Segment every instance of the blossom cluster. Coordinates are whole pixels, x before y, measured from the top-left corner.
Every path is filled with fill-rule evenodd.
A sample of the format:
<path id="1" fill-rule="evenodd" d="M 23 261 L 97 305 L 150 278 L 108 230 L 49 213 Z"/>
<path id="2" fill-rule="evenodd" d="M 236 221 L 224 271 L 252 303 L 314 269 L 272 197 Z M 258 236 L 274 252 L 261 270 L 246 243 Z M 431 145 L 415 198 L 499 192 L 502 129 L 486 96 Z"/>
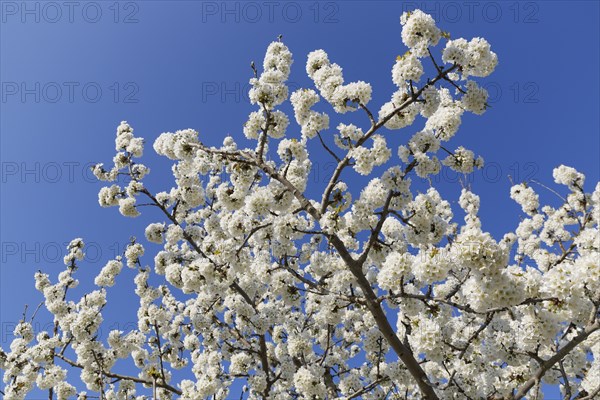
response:
<path id="1" fill-rule="evenodd" d="M 322 97 L 331 104 L 336 112 L 343 113 L 350 111 L 356 111 L 359 105 L 366 106 L 371 99 L 372 91 L 371 84 L 361 81 L 344 84 L 342 69 L 338 64 L 331 63 L 325 50 L 317 50 L 309 53 L 305 71 L 314 82 Z"/>

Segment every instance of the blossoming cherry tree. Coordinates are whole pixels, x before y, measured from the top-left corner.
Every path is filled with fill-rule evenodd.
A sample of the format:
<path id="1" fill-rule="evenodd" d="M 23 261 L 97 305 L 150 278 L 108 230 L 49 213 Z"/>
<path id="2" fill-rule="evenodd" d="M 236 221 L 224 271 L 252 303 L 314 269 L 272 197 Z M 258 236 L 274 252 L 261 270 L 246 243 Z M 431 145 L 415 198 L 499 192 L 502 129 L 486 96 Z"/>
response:
<path id="1" fill-rule="evenodd" d="M 427 181 L 444 167 L 466 175 L 483 166 L 483 159 L 463 146 L 450 150 L 447 143 L 457 134 L 464 113 L 483 114 L 487 108 L 487 91 L 476 82 L 494 72 L 498 60 L 486 39 L 452 39 L 437 27 L 432 17 L 418 10 L 401 16 L 402 40 L 409 50 L 395 61 L 391 71 L 395 92 L 377 111 L 371 105 L 372 87 L 364 81 L 346 83 L 341 68 L 321 49 L 308 54 L 306 72 L 315 85 L 289 94 L 286 84 L 292 64 L 292 52 L 279 40 L 268 45 L 261 74 L 255 67 L 249 97 L 255 108 L 242 129 L 252 146 L 242 149 L 233 137 L 226 137 L 220 147 L 207 146 L 196 131 L 190 129 L 161 134 L 154 143 L 155 152 L 172 160 L 173 188 L 156 194 L 143 182 L 150 169 L 139 161 L 145 144 L 125 121 L 118 126 L 113 167 L 95 166 L 94 174 L 109 185 L 99 191 L 100 206 L 116 206 L 125 217 L 137 217 L 143 204 L 157 210 L 144 233 L 150 248 L 133 239 L 122 256 L 108 261 L 95 278 L 97 289 L 73 300 L 69 290 L 79 284 L 74 275 L 84 255 L 84 241 L 75 238 L 69 245 L 64 269 L 54 283 L 45 272 L 35 274 L 35 286 L 44 296 L 43 306 L 54 316 L 54 330 L 34 335 L 31 318 L 22 317 L 9 349 L 0 352 L 5 399 L 25 399 L 33 388 L 47 390 L 49 399 L 166 399 L 241 398 L 256 399 L 500 399 L 541 398 L 541 384 L 558 385 L 564 398 L 593 399 L 600 394 L 600 276 L 599 257 L 600 183 L 591 194 L 584 191 L 584 176 L 571 167 L 559 166 L 553 173 L 560 199 L 555 206 L 540 204 L 539 196 L 528 183 L 515 183 L 509 194 L 522 208 L 523 216 L 516 229 L 498 240 L 481 228 L 479 196 L 463 188 L 456 209 L 433 187 L 418 193 L 412 181 Z M 98 334 L 110 292 L 126 265 L 135 276 L 135 294 L 139 299 L 137 328 L 126 332 L 114 329 L 104 338 Z M 313 164 L 309 152 L 318 147 L 336 165 L 323 190 L 317 197 L 308 176 Z M 329 113 L 313 109 L 322 99 L 336 114 L 363 113 L 364 127 L 344 122 L 331 129 Z M 396 152 L 388 144 L 392 130 L 401 130 L 406 139 Z M 289 99 L 298 129 L 279 107 Z M 426 67 L 434 74 L 424 79 Z"/>

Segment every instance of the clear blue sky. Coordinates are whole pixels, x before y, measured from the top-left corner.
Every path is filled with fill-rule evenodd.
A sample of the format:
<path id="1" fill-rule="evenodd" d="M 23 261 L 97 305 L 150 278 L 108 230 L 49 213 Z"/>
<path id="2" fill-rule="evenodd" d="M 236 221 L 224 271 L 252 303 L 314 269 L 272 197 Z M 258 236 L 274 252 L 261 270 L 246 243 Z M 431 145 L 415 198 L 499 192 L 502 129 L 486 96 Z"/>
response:
<path id="1" fill-rule="evenodd" d="M 125 219 L 114 209 L 101 209 L 96 201 L 99 187 L 87 169 L 92 162 L 112 162 L 115 130 L 121 120 L 127 120 L 147 141 L 146 162 L 153 170 L 147 182 L 155 192 L 169 188 L 168 163 L 154 155 L 151 145 L 160 132 L 188 128 L 199 130 L 204 143 L 219 144 L 227 133 L 246 144 L 241 127 L 252 107 L 246 98 L 251 59 L 261 66 L 266 46 L 281 33 L 295 58 L 290 79 L 293 88 L 310 86 L 304 69 L 307 52 L 321 48 L 328 52 L 331 60 L 343 66 L 346 81 L 366 80 L 372 84 L 374 95 L 371 106 L 375 111 L 394 91 L 390 72 L 396 56 L 406 51 L 401 41 L 399 17 L 403 11 L 418 7 L 433 14 L 441 28 L 455 37 L 486 37 L 499 57 L 499 65 L 493 75 L 481 81 L 490 91 L 492 108 L 481 117 L 467 115 L 451 146 L 463 145 L 486 158 L 487 168 L 473 175 L 471 186 L 481 196 L 483 225 L 497 237 L 517 227 L 519 207 L 509 199 L 509 174 L 519 181 L 533 178 L 552 185 L 552 169 L 563 162 L 586 174 L 588 191 L 599 178 L 599 1 L 448 2 L 352 1 L 245 2 L 155 1 L 83 1 L 66 5 L 62 2 L 2 1 L 0 39 L 1 122 L 1 241 L 0 296 L 1 344 L 5 349 L 12 339 L 12 330 L 26 303 L 33 307 L 42 299 L 33 287 L 33 274 L 38 268 L 56 275 L 61 269 L 66 242 L 78 236 L 90 244 L 87 261 L 78 272 L 84 289 L 107 260 L 122 251 L 130 236 L 143 237 L 144 223 L 157 221 L 158 215 L 149 209 L 137 220 Z M 132 271 L 126 271 L 108 297 L 118 304 L 106 310 L 107 326 L 124 328 L 135 319 L 137 299 L 133 294 Z M 313 182 L 318 189 L 332 169 L 324 155 L 316 161 Z M 441 184 L 442 194 L 455 202 L 461 186 L 448 174 Z M 424 124 L 421 119 L 411 129 L 389 132 L 390 142 L 398 145 Z M 340 119 L 366 125 L 364 114 Z M 39 315 L 40 326 L 49 321 L 47 316 Z M 149 244 L 147 251 L 151 253 L 158 248 Z"/>

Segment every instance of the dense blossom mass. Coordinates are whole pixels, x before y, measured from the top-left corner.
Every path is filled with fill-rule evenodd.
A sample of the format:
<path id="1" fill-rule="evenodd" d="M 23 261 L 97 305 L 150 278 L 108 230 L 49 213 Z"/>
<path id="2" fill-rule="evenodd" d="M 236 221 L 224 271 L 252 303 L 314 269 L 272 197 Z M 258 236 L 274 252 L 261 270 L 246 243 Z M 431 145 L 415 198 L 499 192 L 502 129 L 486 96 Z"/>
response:
<path id="1" fill-rule="evenodd" d="M 309 53 L 305 70 L 315 86 L 288 93 L 287 80 L 291 72 L 292 52 L 280 41 L 269 44 L 260 73 L 254 64 L 249 97 L 255 107 L 242 130 L 253 147 L 241 148 L 233 137 L 226 137 L 220 147 L 206 146 L 197 131 L 189 129 L 161 134 L 152 145 L 157 153 L 173 161 L 174 187 L 155 194 L 143 182 L 150 169 L 139 161 L 145 145 L 125 120 L 118 126 L 113 167 L 95 165 L 93 173 L 106 184 L 97 197 L 102 207 L 116 207 L 124 217 L 139 217 L 141 208 L 156 220 L 145 228 L 146 245 L 133 239 L 121 256 L 106 262 L 93 281 L 98 288 L 76 299 L 69 290 L 79 284 L 75 274 L 85 252 L 83 239 L 72 240 L 58 280 L 41 271 L 35 274 L 35 288 L 43 295 L 45 308 L 54 316 L 54 329 L 34 334 L 32 318 L 22 318 L 9 349 L 0 350 L 5 399 L 25 399 L 33 388 L 48 391 L 50 399 L 214 399 L 241 398 L 254 399 L 460 399 L 541 398 L 541 385 L 559 385 L 564 398 L 593 399 L 600 394 L 600 274 L 599 257 L 600 183 L 589 194 L 583 174 L 565 165 L 554 169 L 556 205 L 543 205 L 531 182 L 516 183 L 508 194 L 524 212 L 516 229 L 498 240 L 484 229 L 479 217 L 480 197 L 464 187 L 455 209 L 434 187 L 418 193 L 412 186 L 418 179 L 427 182 L 444 167 L 466 175 L 483 166 L 483 158 L 463 146 L 450 150 L 447 142 L 457 135 L 464 113 L 483 114 L 487 108 L 487 91 L 474 79 L 489 76 L 499 62 L 486 39 L 450 39 L 428 15 L 418 10 L 401 16 L 402 40 L 409 50 L 392 64 L 391 77 L 395 87 L 389 101 L 372 110 L 372 87 L 364 81 L 346 82 L 341 68 L 322 49 Z M 98 334 L 112 287 L 133 273 L 139 305 L 136 328 L 129 331 L 112 330 L 102 338 Z M 312 163 L 309 151 L 317 146 L 336 162 L 322 195 L 312 197 L 308 178 Z M 337 114 L 363 113 L 365 126 L 343 122 L 331 128 L 328 113 L 312 109 L 321 101 Z M 388 130 L 398 130 L 417 123 L 399 148 L 391 148 Z M 297 126 L 278 107 L 290 100 Z M 356 173 L 367 178 L 364 187 L 357 187 Z"/>

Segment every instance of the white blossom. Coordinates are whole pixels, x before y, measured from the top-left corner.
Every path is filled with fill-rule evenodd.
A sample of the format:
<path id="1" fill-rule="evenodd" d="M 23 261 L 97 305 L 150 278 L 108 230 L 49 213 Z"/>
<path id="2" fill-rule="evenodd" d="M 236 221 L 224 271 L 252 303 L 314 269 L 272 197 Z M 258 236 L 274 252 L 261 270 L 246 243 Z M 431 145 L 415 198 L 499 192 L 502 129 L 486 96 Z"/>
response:
<path id="1" fill-rule="evenodd" d="M 411 12 L 404 12 L 399 20 L 403 26 L 402 33 L 402 40 L 405 45 L 411 49 L 417 57 L 424 57 L 428 55 L 427 51 L 428 47 L 437 45 L 441 37 L 441 31 L 436 25 L 434 20 L 430 15 L 426 14 L 420 10 L 416 10 Z"/>

